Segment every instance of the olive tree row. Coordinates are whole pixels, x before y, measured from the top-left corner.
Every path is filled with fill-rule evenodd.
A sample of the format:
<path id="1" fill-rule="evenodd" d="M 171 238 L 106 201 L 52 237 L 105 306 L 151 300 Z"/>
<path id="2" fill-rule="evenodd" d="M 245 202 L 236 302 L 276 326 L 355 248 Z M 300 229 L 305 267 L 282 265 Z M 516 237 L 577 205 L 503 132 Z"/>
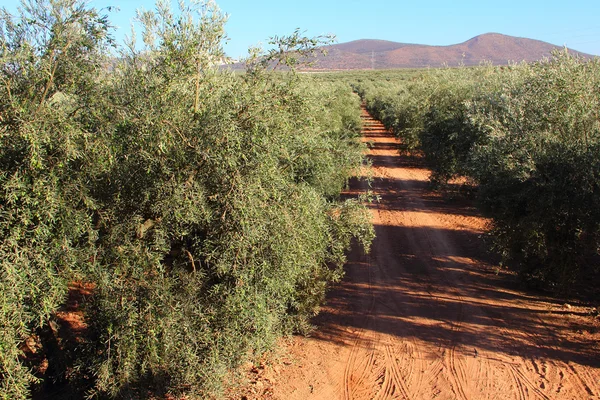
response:
<path id="1" fill-rule="evenodd" d="M 560 290 L 569 289 L 577 280 L 598 274 L 600 239 L 600 190 L 600 160 L 598 150 L 600 139 L 600 91 L 600 60 L 580 59 L 565 51 L 556 53 L 549 59 L 530 64 L 520 64 L 503 67 L 456 68 L 430 71 L 419 78 L 399 85 L 391 91 L 362 87 L 367 104 L 400 137 L 408 148 L 421 150 L 432 171 L 432 182 L 443 184 L 458 176 L 467 177 L 476 188 L 479 205 L 492 218 L 491 235 L 494 249 L 503 256 L 504 263 L 517 268 L 526 279 Z"/>
<path id="2" fill-rule="evenodd" d="M 124 48 L 113 46 L 108 18 L 76 0 L 40 0 L 24 3 L 17 17 L 4 12 L 0 24 L 0 183 L 0 292 L 3 300 L 0 307 L 0 388 L 3 398 L 26 398 L 35 390 L 50 390 L 53 384 L 80 394 L 132 398 L 164 393 L 206 396 L 219 391 L 226 376 L 242 362 L 271 348 L 279 336 L 310 329 L 309 318 L 317 312 L 329 284 L 341 277 L 345 253 L 353 237 L 367 247 L 373 235 L 366 209 L 356 200 L 340 200 L 339 195 L 351 173 L 362 164 L 358 98 L 342 85 L 310 83 L 292 69 L 282 73 L 272 70 L 271 64 L 249 60 L 249 73 L 240 76 L 221 68 L 225 16 L 213 2 L 182 4 L 173 12 L 166 2 L 159 2 L 155 10 L 140 12 L 143 44 L 131 42 Z M 283 64 L 290 55 L 308 53 L 320 40 L 304 39 L 298 33 L 277 39 Z M 89 288 L 84 296 L 77 288 Z"/>

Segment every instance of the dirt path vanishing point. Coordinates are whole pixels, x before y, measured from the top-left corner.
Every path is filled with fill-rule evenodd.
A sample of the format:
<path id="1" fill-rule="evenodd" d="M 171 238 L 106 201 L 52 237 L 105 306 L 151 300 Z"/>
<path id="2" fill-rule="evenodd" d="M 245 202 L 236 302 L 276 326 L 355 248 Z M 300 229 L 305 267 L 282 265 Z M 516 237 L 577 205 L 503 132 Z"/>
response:
<path id="1" fill-rule="evenodd" d="M 328 302 L 315 322 L 317 329 L 311 338 L 295 338 L 286 344 L 288 352 L 280 365 L 273 365 L 257 370 L 256 391 L 246 398 L 298 399 L 470 399 L 600 399 L 600 320 L 589 315 L 592 308 L 560 301 L 523 291 L 513 276 L 500 272 L 484 260 L 480 236 L 486 223 L 473 208 L 457 201 L 449 202 L 427 188 L 429 172 L 422 165 L 421 159 L 398 155 L 396 140 L 363 110 L 365 141 L 369 142 L 373 179 L 372 190 L 380 196 L 380 201 L 371 205 L 377 237 L 369 257 L 355 250 L 351 255 L 345 278 L 328 297 Z"/>

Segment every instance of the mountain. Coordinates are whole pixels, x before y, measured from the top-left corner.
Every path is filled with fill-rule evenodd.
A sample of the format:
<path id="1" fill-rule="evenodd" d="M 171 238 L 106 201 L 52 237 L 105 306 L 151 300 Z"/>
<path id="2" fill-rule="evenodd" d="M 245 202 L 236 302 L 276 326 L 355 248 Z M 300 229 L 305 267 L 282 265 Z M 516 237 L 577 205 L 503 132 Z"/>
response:
<path id="1" fill-rule="evenodd" d="M 477 65 L 484 61 L 492 62 L 497 65 L 505 65 L 510 62 L 530 61 L 536 61 L 551 55 L 552 51 L 561 47 L 542 41 L 493 33 L 487 33 L 473 38 L 463 43 L 446 46 L 436 46 L 400 43 L 388 41 L 366 39 L 326 46 L 328 55 L 324 57 L 320 56 L 312 69 L 317 70 L 377 69 L 436 67 L 444 65 L 455 66 L 461 64 L 468 66 Z M 570 50 L 574 54 L 589 58 L 594 56 Z"/>

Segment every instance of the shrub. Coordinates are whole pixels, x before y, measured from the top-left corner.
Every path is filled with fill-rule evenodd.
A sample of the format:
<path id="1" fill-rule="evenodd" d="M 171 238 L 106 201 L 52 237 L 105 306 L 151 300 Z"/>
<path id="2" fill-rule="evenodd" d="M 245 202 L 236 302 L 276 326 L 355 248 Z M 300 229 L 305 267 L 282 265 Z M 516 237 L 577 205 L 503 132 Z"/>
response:
<path id="1" fill-rule="evenodd" d="M 473 148 L 469 168 L 470 174 L 479 182 L 481 203 L 494 219 L 496 246 L 508 262 L 519 267 L 526 276 L 566 289 L 581 276 L 582 269 L 597 268 L 598 243 L 598 216 L 595 212 L 598 199 L 598 163 L 597 154 L 600 125 L 598 117 L 600 66 L 598 60 L 585 61 L 563 52 L 556 53 L 552 59 L 529 65 L 522 65 L 507 79 L 499 90 L 474 101 L 471 117 L 473 125 L 485 133 L 485 140 Z"/>
<path id="2" fill-rule="evenodd" d="M 0 338 L 0 387 L 4 398 L 25 398 L 38 388 L 34 382 L 63 383 L 92 395 L 112 397 L 142 397 L 164 393 L 207 396 L 218 392 L 227 373 L 243 361 L 268 350 L 279 336 L 307 328 L 329 285 L 341 277 L 345 253 L 354 237 L 367 247 L 373 235 L 366 208 L 354 200 L 341 201 L 339 195 L 350 173 L 362 163 L 362 146 L 357 136 L 360 123 L 358 100 L 347 87 L 336 84 L 320 88 L 292 71 L 281 73 L 255 63 L 251 72 L 240 77 L 220 68 L 225 18 L 213 2 L 185 5 L 173 13 L 166 2 L 159 2 L 155 11 L 138 14 L 144 26 L 144 47 L 133 43 L 116 58 L 110 57 L 108 20 L 76 0 L 40 0 L 25 6 L 17 19 L 4 12 L 0 27 L 2 70 L 0 135 L 0 239 L 2 304 L 0 318 L 3 328 Z M 73 281 L 93 288 L 91 295 L 82 298 L 76 312 L 83 313 L 85 325 L 73 342 L 62 340 L 67 327 L 61 319 Z M 311 45 L 296 34 L 278 39 L 283 46 Z M 40 347 L 36 358 L 22 351 L 29 341 Z M 49 368 L 39 368 L 45 356 Z"/>

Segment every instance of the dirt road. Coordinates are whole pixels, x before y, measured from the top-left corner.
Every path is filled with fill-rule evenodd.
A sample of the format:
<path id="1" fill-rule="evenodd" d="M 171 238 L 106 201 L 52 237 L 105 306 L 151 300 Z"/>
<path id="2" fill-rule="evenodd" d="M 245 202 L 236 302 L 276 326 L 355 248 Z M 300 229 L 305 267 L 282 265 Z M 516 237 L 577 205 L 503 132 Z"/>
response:
<path id="1" fill-rule="evenodd" d="M 487 222 L 471 207 L 463 202 L 445 200 L 428 188 L 428 173 L 420 159 L 397 154 L 396 140 L 364 112 L 364 140 L 370 143 L 373 179 L 372 190 L 380 196 L 380 201 L 371 205 L 377 237 L 369 257 L 354 250 L 344 280 L 331 294 L 321 314 L 316 320 L 317 329 L 311 338 L 295 338 L 287 344 L 288 352 L 281 364 L 268 366 L 257 372 L 257 397 L 281 399 L 520 399 L 600 399 L 600 320 L 589 315 L 591 308 L 584 305 L 570 304 L 523 291 L 515 278 L 485 261 L 480 237 Z"/>

